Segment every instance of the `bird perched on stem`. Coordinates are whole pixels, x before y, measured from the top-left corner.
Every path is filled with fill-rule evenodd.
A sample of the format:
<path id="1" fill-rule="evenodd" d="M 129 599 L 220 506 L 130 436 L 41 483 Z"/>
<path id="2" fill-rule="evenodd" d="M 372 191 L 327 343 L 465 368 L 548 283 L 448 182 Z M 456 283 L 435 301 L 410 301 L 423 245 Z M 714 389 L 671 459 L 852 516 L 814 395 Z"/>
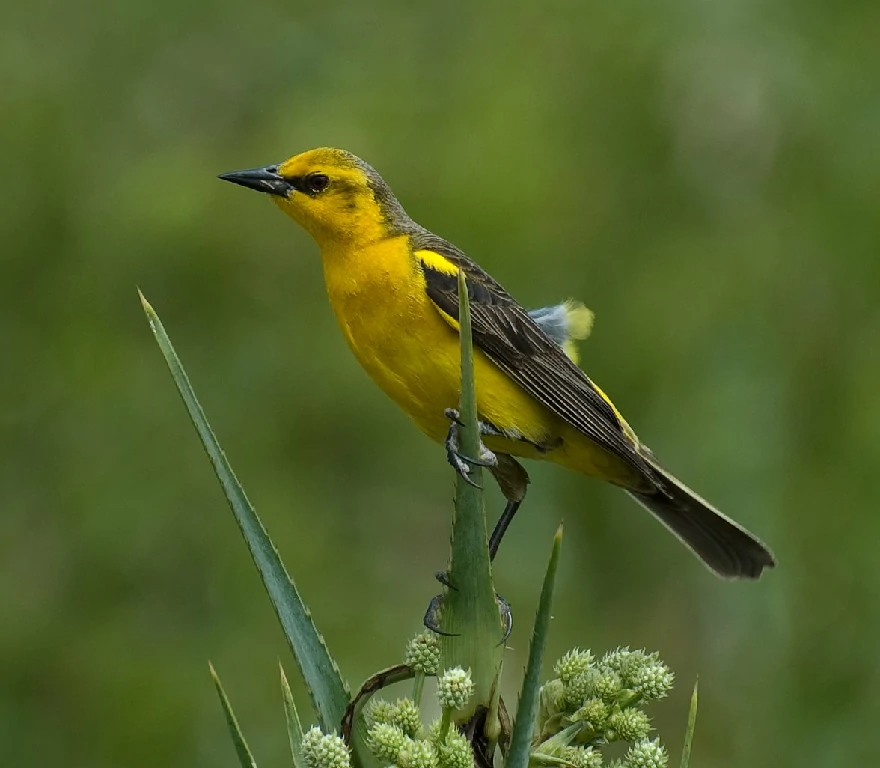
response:
<path id="1" fill-rule="evenodd" d="M 376 171 L 364 161 L 344 150 L 325 148 L 304 152 L 276 165 L 224 174 L 219 178 L 268 194 L 280 208 L 312 235 L 320 248 L 329 300 L 352 352 L 376 383 L 435 441 L 445 444 L 450 462 L 465 478 L 473 462 L 489 467 L 508 501 L 489 542 L 492 557 L 525 495 L 529 477 L 514 457 L 544 460 L 618 485 L 652 513 L 719 576 L 756 578 L 775 562 L 771 552 L 759 539 L 707 503 L 659 465 L 605 394 L 576 364 L 572 341 L 588 334 L 592 315 L 584 306 L 571 302 L 529 312 L 461 250 L 413 221 Z M 462 457 L 457 448 L 457 413 L 453 410 L 460 392 L 460 355 L 458 333 L 458 271 L 465 272 L 471 309 L 477 403 L 483 447 L 480 457 Z"/>

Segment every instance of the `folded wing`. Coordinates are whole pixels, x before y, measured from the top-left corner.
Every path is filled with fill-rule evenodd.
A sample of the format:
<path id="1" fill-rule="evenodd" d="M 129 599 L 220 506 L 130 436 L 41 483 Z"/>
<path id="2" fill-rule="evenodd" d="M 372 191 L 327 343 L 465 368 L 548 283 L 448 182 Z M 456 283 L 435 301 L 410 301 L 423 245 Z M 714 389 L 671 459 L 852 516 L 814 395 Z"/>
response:
<path id="1" fill-rule="evenodd" d="M 413 250 L 424 275 L 427 294 L 443 315 L 455 323 L 458 316 L 458 269 L 464 270 L 467 280 L 474 344 L 482 351 L 519 386 L 537 401 L 605 450 L 617 456 L 649 477 L 655 477 L 650 464 L 639 454 L 633 437 L 610 403 L 579 367 L 570 360 L 561 346 L 547 335 L 533 317 L 510 296 L 499 284 L 455 247 L 438 237 L 426 232 L 420 236 L 413 236 Z"/>

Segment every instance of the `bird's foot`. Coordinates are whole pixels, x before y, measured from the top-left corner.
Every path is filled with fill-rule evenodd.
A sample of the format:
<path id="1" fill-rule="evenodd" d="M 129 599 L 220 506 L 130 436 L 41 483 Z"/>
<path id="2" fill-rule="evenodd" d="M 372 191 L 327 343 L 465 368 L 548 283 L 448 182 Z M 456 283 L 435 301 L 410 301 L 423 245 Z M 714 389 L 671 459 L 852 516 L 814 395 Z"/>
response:
<path id="1" fill-rule="evenodd" d="M 458 591 L 457 587 L 454 586 L 450 580 L 448 571 L 439 571 L 435 573 L 435 579 L 442 585 L 453 591 Z"/>
<path id="2" fill-rule="evenodd" d="M 426 611 L 423 621 L 425 627 L 436 634 L 448 637 L 454 637 L 459 635 L 441 630 L 439 622 L 445 595 L 440 594 L 432 598 Z M 506 642 L 512 631 L 513 620 L 511 607 L 507 600 L 496 593 L 495 598 L 502 620 L 504 628 L 504 632 L 499 645 Z M 440 571 L 435 574 L 435 579 L 450 590 L 459 591 L 450 581 L 448 572 Z"/>
<path id="3" fill-rule="evenodd" d="M 445 410 L 445 415 L 451 421 L 445 444 L 448 462 L 464 480 L 474 487 L 480 487 L 470 477 L 471 467 L 476 466 L 488 468 L 498 467 L 498 460 L 495 454 L 480 441 L 479 450 L 479 458 L 469 457 L 461 453 L 459 449 L 459 430 L 463 426 L 458 410 L 449 408 Z M 484 422 L 478 422 L 479 434 L 496 436 L 502 434 L 495 427 Z"/>
<path id="4" fill-rule="evenodd" d="M 504 633 L 499 645 L 504 644 L 511 635 L 513 623 L 512 610 L 508 601 L 501 596 L 495 593 L 495 598 L 501 614 L 504 626 Z"/>
<path id="5" fill-rule="evenodd" d="M 442 607 L 444 596 L 438 594 L 431 599 L 423 619 L 423 625 L 432 632 L 438 635 L 446 637 L 452 637 L 459 636 L 455 633 L 450 633 L 445 631 L 440 628 L 439 621 L 442 611 Z"/>

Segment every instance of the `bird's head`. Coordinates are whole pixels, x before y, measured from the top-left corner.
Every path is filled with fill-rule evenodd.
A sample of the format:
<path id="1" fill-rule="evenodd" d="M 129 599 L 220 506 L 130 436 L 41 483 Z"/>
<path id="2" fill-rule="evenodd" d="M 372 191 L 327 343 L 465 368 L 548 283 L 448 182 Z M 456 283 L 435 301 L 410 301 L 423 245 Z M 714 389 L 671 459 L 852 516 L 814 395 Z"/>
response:
<path id="1" fill-rule="evenodd" d="M 392 234 L 409 219 L 385 182 L 373 168 L 356 156 L 344 150 L 320 147 L 297 155 L 281 163 L 258 168 L 221 174 L 219 178 L 269 195 L 278 206 L 312 235 L 322 248 L 353 240 L 365 243 L 377 240 Z"/>

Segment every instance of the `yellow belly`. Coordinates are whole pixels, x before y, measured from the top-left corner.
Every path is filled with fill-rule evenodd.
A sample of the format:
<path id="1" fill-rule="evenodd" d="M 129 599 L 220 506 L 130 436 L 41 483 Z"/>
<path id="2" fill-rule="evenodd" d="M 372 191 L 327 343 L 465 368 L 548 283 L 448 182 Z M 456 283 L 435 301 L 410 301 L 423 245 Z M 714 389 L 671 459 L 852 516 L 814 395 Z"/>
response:
<path id="1" fill-rule="evenodd" d="M 408 261 L 399 254 L 383 254 L 380 249 L 395 247 L 395 241 L 386 241 L 374 247 L 369 255 L 372 265 L 383 264 L 383 270 L 372 269 L 369 276 L 360 273 L 355 280 L 350 270 L 334 269 L 335 261 L 325 257 L 325 276 L 329 297 L 338 321 L 352 352 L 377 385 L 413 419 L 420 429 L 437 442 L 445 440 L 450 424 L 443 411 L 458 407 L 460 388 L 460 349 L 458 332 L 446 322 L 407 268 Z M 521 435 L 523 439 L 487 437 L 483 441 L 491 450 L 525 458 L 549 460 L 574 470 L 628 486 L 636 482 L 632 469 L 614 455 L 609 454 L 533 399 L 506 376 L 479 350 L 475 350 L 474 361 L 478 416 L 503 431 Z"/>

